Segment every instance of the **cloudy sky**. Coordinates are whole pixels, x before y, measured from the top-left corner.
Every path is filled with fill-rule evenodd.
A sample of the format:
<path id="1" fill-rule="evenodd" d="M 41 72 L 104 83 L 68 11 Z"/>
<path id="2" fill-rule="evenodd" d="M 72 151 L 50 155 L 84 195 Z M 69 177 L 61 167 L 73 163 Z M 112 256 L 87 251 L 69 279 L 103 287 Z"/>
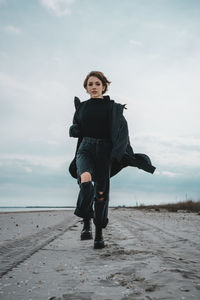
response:
<path id="1" fill-rule="evenodd" d="M 77 139 L 69 137 L 68 132 L 74 112 L 73 98 L 76 94 L 82 101 L 89 98 L 82 86 L 85 76 L 92 70 L 101 70 L 112 81 L 108 93 L 114 101 L 128 105 L 124 113 L 128 122 L 130 139 L 134 152 L 145 153 L 149 155 L 153 163 L 157 168 L 153 175 L 129 166 L 111 179 L 111 205 L 127 205 L 173 202 L 192 198 L 196 200 L 200 200 L 200 127 L 199 123 L 200 99 L 199 83 L 200 73 L 200 2 L 196 0 L 84 0 L 0 0 L 0 131 L 1 135 L 0 146 L 0 206 L 7 205 L 75 205 L 79 189 L 76 180 L 71 177 L 67 169 L 74 156 Z"/>

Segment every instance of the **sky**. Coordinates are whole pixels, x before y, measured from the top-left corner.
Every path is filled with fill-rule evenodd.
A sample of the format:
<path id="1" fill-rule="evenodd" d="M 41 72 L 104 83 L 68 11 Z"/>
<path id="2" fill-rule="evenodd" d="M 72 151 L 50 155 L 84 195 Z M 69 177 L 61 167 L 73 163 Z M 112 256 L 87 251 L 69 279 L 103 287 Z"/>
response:
<path id="1" fill-rule="evenodd" d="M 110 205 L 156 204 L 181 201 L 189 199 L 200 200 L 200 127 L 199 123 L 200 99 L 199 83 L 200 73 L 200 2 L 196 0 L 100 0 L 0 0 L 0 189 L 0 206 L 37 205 L 75 205 L 79 189 L 76 179 L 72 178 L 68 171 L 69 164 L 74 157 L 77 139 L 69 137 L 69 130 L 75 109 L 73 100 L 75 95 L 83 101 L 89 98 L 83 87 L 83 82 L 87 74 L 93 70 L 102 71 L 111 82 L 107 94 L 118 103 L 127 104 L 124 115 L 128 123 L 130 140 L 134 153 L 147 153 L 156 169 L 153 175 L 132 167 L 125 168 L 111 179 Z"/>

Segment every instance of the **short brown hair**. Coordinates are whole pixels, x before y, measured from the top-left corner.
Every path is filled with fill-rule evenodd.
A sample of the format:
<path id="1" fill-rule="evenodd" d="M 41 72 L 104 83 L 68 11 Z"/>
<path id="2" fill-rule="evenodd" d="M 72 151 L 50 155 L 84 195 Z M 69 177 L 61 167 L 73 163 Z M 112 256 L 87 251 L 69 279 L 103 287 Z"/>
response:
<path id="1" fill-rule="evenodd" d="M 107 91 L 108 87 L 109 84 L 111 83 L 102 72 L 98 71 L 91 71 L 86 77 L 84 81 L 83 85 L 86 90 L 87 86 L 87 82 L 89 78 L 89 77 L 94 76 L 98 78 L 100 80 L 101 80 L 103 87 L 105 87 L 104 91 L 101 93 L 103 94 Z"/>

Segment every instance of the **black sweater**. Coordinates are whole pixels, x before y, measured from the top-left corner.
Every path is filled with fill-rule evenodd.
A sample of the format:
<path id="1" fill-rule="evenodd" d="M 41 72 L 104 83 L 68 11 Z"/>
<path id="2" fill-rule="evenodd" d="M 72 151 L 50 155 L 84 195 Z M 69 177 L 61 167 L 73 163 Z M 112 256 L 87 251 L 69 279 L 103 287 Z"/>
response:
<path id="1" fill-rule="evenodd" d="M 104 99 L 100 98 L 92 98 L 88 100 L 83 102 L 82 102 L 81 106 L 78 112 L 80 123 L 81 134 L 84 138 L 84 136 L 98 138 L 109 138 L 109 102 Z"/>

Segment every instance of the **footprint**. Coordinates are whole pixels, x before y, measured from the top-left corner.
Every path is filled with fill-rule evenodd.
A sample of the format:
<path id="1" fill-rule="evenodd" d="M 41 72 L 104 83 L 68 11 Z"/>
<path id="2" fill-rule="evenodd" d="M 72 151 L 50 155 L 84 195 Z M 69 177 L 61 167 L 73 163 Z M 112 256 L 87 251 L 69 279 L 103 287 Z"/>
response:
<path id="1" fill-rule="evenodd" d="M 151 253 L 150 251 L 145 251 L 130 249 L 132 250 L 127 250 L 122 247 L 119 247 L 116 249 L 117 248 L 113 249 L 109 249 L 105 252 L 99 255 L 104 258 L 109 257 L 116 257 L 116 256 L 121 258 L 121 260 L 124 256 L 129 255 L 146 254 L 144 255 Z"/>
<path id="2" fill-rule="evenodd" d="M 174 269 L 169 269 L 170 272 L 175 272 L 179 273 L 185 278 L 189 279 L 193 279 L 197 278 L 199 279 L 200 277 L 194 273 L 190 271 L 187 271 L 183 269 L 179 268 L 172 268 Z"/>
<path id="3" fill-rule="evenodd" d="M 155 291 L 155 290 L 157 287 L 157 285 L 150 285 L 145 288 L 145 292 L 151 292 Z"/>
<path id="4" fill-rule="evenodd" d="M 102 283 L 107 286 L 123 286 L 127 288 L 133 288 L 135 284 L 135 282 L 143 282 L 145 279 L 141 277 L 140 279 L 135 273 L 135 270 L 129 271 L 131 270 L 124 270 L 126 271 L 121 271 L 114 273 L 112 273 L 105 278 L 104 280 L 100 280 L 100 283 Z"/>
<path id="5" fill-rule="evenodd" d="M 76 231 L 76 230 L 78 226 L 76 224 L 72 226 L 68 229 L 71 231 Z"/>
<path id="6" fill-rule="evenodd" d="M 80 292 L 78 293 L 73 293 L 63 294 L 62 296 L 58 297 L 52 296 L 54 297 L 52 297 L 47 300 L 92 300 L 92 295 L 95 293 L 91 292 Z"/>

